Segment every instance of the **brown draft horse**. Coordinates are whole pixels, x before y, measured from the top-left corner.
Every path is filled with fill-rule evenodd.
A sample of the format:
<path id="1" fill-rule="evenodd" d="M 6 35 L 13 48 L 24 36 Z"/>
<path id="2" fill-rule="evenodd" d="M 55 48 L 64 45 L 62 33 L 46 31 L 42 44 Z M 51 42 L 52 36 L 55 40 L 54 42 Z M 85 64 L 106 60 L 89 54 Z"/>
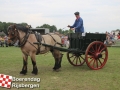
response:
<path id="1" fill-rule="evenodd" d="M 27 60 L 29 55 L 31 58 L 32 63 L 33 65 L 33 69 L 32 74 L 36 74 L 34 75 L 38 74 L 38 71 L 36 63 L 36 59 L 35 57 L 37 52 L 39 51 L 39 54 L 44 54 L 50 51 L 51 51 L 52 54 L 55 60 L 55 64 L 54 65 L 53 70 L 58 71 L 61 66 L 61 63 L 63 54 L 60 53 L 60 51 L 50 47 L 48 47 L 41 45 L 33 44 L 34 42 L 38 42 L 36 38 L 35 33 L 33 33 L 30 29 L 30 28 L 23 26 L 19 24 L 14 24 L 16 25 L 10 25 L 8 28 L 8 34 L 10 38 L 14 43 L 18 40 L 19 40 L 19 44 L 22 52 L 23 54 L 23 67 L 21 72 L 20 70 L 20 74 L 24 74 L 24 76 L 27 72 Z M 54 46 L 61 47 L 61 45 L 57 43 L 61 43 L 61 38 L 56 34 L 47 34 L 45 35 L 40 35 L 42 36 L 41 43 L 43 43 Z"/>

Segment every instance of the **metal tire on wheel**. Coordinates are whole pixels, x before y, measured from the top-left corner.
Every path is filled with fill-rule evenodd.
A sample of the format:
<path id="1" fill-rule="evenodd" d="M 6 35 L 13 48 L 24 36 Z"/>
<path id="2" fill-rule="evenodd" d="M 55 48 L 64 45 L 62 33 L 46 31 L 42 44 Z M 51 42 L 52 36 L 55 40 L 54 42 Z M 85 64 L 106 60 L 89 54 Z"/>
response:
<path id="1" fill-rule="evenodd" d="M 67 52 L 67 58 L 70 64 L 74 66 L 80 66 L 84 64 L 85 63 L 85 59 L 83 54 L 75 53 L 73 53 Z"/>
<path id="2" fill-rule="evenodd" d="M 86 63 L 88 67 L 94 70 L 97 70 L 103 68 L 103 67 L 106 63 L 108 58 L 108 52 L 107 48 L 104 44 L 104 43 L 99 41 L 95 41 L 90 44 L 89 45 L 86 50 L 85 57 Z"/>

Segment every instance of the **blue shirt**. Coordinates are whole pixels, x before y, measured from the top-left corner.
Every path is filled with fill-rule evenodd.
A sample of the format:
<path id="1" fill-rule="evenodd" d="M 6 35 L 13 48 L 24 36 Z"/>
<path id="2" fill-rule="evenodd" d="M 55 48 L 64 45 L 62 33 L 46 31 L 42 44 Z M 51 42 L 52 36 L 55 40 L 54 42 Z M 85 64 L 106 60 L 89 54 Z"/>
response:
<path id="1" fill-rule="evenodd" d="M 75 32 L 84 33 L 84 31 L 83 20 L 80 16 L 80 18 L 76 19 L 73 25 L 69 27 L 71 28 L 75 28 Z"/>

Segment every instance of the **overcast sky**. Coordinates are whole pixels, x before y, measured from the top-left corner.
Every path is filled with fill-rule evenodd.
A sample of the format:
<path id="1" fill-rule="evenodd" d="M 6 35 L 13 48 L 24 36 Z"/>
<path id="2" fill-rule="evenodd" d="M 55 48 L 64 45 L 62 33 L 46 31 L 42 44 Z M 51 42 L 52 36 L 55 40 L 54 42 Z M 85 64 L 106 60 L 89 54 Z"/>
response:
<path id="1" fill-rule="evenodd" d="M 0 0 L 0 21 L 5 22 L 14 22 L 18 23 L 25 22 L 29 24 L 33 27 L 36 28 L 34 27 L 40 26 L 44 24 L 54 25 L 58 28 L 56 29 L 64 29 L 62 28 L 69 29 L 65 26 L 69 25 L 71 25 L 74 23 L 75 19 L 74 12 L 79 11 L 82 18 L 84 22 L 84 27 L 86 32 L 104 32 L 108 31 L 110 32 L 111 30 L 120 29 L 120 0 Z"/>

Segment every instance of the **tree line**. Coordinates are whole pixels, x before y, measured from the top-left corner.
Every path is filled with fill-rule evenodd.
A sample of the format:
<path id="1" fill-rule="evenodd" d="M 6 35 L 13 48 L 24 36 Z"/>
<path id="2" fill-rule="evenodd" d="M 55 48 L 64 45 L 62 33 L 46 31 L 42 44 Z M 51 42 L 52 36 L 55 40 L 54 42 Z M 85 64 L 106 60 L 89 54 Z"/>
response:
<path id="1" fill-rule="evenodd" d="M 56 29 L 58 28 L 54 25 L 45 24 L 35 27 L 38 28 L 47 28 L 51 31 L 49 32 L 58 32 L 62 34 L 66 34 L 65 35 L 69 33 L 71 33 L 74 31 L 70 30 Z M 10 26 L 12 24 L 23 24 L 21 25 L 25 26 L 29 24 L 22 22 L 24 23 L 20 23 L 6 22 L 1 22 L 0 20 L 0 32 L 5 32 L 3 33 L 7 34 L 7 30 L 8 26 Z M 32 27 L 32 26 L 31 25 L 31 27 Z"/>

